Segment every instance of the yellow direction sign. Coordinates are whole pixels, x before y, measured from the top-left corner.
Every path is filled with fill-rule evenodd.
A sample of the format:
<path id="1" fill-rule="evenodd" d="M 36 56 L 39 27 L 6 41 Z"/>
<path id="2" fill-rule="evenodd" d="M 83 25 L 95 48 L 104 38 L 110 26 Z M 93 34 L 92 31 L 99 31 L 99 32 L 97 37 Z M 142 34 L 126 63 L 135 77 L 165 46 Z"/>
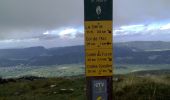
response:
<path id="1" fill-rule="evenodd" d="M 86 58 L 86 76 L 111 76 L 113 75 L 112 66 L 112 21 L 85 21 L 85 40 Z"/>
<path id="2" fill-rule="evenodd" d="M 112 76 L 112 50 L 110 49 L 100 49 L 98 50 L 95 49 L 91 50 L 86 50 L 86 76 Z"/>
<path id="3" fill-rule="evenodd" d="M 85 48 L 88 49 L 98 49 L 102 48 L 107 49 L 105 48 L 110 49 L 112 49 L 112 21 L 86 21 L 85 24 Z"/>

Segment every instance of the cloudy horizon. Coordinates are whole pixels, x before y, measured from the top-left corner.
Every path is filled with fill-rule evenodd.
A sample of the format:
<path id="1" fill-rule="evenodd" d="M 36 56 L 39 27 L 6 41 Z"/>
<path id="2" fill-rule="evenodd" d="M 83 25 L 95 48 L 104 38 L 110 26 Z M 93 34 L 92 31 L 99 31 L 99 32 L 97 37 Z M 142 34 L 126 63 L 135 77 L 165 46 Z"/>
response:
<path id="1" fill-rule="evenodd" d="M 72 1 L 64 0 L 30 0 L 1 0 L 0 3 L 0 48 L 10 48 L 38 46 L 43 46 L 48 48 L 53 47 L 59 47 L 76 45 L 80 45 L 84 44 L 84 19 L 83 0 L 70 0 Z M 137 0 L 139 1 L 133 0 L 113 0 L 113 28 L 114 42 L 139 41 L 170 41 L 170 13 L 168 12 L 170 9 L 170 1 L 166 0 Z"/>

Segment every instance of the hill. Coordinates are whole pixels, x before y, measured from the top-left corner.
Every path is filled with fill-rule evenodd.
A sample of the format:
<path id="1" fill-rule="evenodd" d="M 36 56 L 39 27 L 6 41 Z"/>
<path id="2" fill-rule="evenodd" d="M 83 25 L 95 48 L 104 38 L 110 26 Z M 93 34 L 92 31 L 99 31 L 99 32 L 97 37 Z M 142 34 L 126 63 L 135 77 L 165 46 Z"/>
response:
<path id="1" fill-rule="evenodd" d="M 11 66 L 16 66 L 20 65 L 29 66 L 45 66 L 54 65 L 73 64 L 84 64 L 84 46 L 72 46 L 70 47 L 65 47 L 51 48 L 47 49 L 43 47 L 35 47 L 19 49 L 4 49 L 0 50 L 0 67 Z M 161 42 L 157 41 L 159 42 L 134 42 L 120 43 L 116 43 L 114 46 L 114 62 L 117 64 L 170 64 L 170 50 L 168 50 L 170 47 L 168 43 L 169 42 Z"/>
<path id="2" fill-rule="evenodd" d="M 57 65 L 65 64 L 69 64 L 82 63 L 84 60 L 84 47 L 82 46 L 72 46 L 74 47 L 69 47 L 53 48 L 47 49 L 43 47 L 35 47 L 20 49 L 6 49 L 0 50 L 0 66 L 15 66 L 19 65 L 32 66 L 37 66 L 54 65 L 59 64 Z"/>
<path id="3" fill-rule="evenodd" d="M 124 47 L 125 46 L 131 48 L 136 48 L 141 50 L 150 51 L 155 51 L 159 50 L 157 51 L 162 50 L 170 50 L 170 42 L 158 41 L 133 41 L 131 42 L 127 42 L 115 43 L 115 45 Z"/>

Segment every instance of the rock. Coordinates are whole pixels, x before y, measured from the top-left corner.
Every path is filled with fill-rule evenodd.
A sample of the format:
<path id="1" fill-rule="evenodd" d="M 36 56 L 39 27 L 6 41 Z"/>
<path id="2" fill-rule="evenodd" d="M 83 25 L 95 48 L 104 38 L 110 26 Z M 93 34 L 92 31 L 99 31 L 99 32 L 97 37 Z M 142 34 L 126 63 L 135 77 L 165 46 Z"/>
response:
<path id="1" fill-rule="evenodd" d="M 74 91 L 74 89 L 61 89 L 60 88 L 59 93 L 64 93 L 62 94 L 67 93 L 73 93 Z"/>
<path id="2" fill-rule="evenodd" d="M 73 91 L 75 90 L 71 88 L 71 89 L 68 90 Z"/>
<path id="3" fill-rule="evenodd" d="M 52 88 L 56 87 L 56 85 L 50 85 L 50 88 Z"/>

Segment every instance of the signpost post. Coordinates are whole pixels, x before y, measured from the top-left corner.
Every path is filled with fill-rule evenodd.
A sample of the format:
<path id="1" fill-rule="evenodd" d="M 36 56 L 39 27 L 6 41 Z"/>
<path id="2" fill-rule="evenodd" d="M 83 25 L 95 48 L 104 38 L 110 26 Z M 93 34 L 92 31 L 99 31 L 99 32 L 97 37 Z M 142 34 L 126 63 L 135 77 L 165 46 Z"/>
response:
<path id="1" fill-rule="evenodd" d="M 85 20 L 85 56 L 86 54 L 85 59 L 87 87 L 87 99 L 90 100 L 112 100 L 112 84 L 113 68 L 112 47 L 112 11 L 113 5 L 112 0 L 84 0 Z"/>

